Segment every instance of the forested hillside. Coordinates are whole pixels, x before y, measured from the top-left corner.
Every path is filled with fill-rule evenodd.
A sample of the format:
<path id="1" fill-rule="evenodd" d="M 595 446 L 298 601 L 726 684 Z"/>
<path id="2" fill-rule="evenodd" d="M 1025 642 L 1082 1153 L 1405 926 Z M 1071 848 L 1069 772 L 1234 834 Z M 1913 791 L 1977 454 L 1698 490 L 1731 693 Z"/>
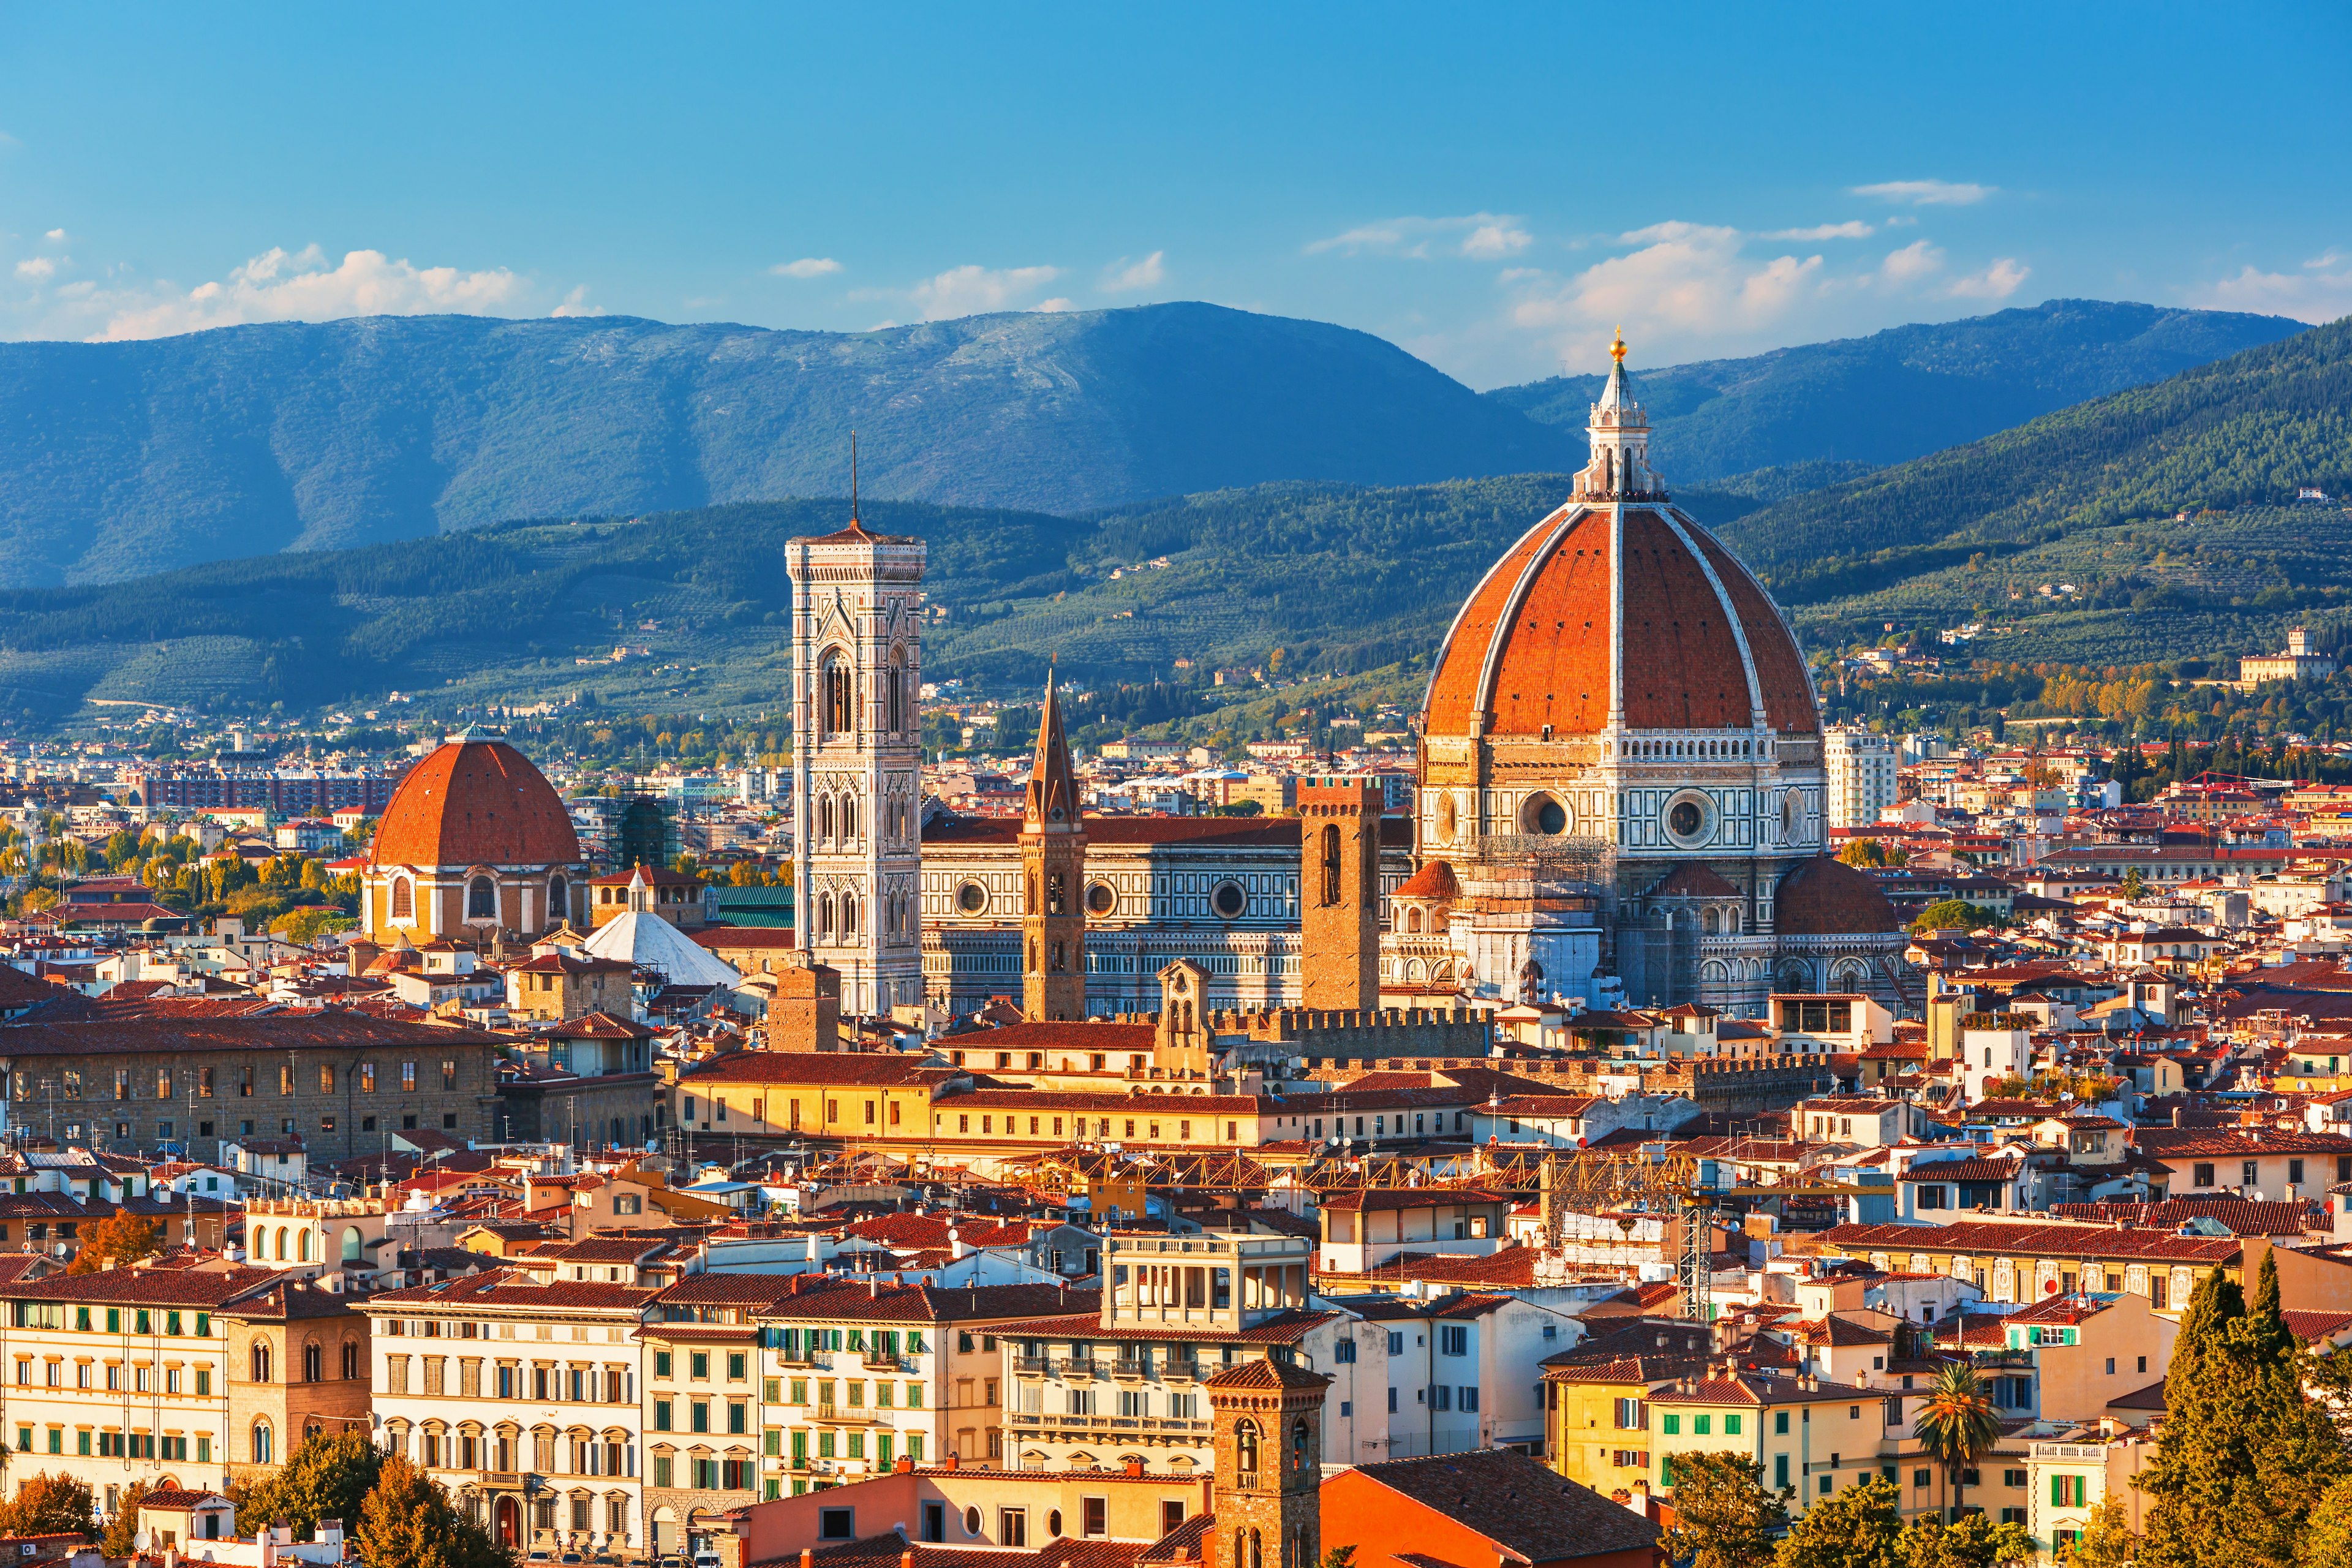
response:
<path id="1" fill-rule="evenodd" d="M 2305 323 L 2282 318 L 2089 300 L 2061 300 L 1951 322 L 1901 326 L 1867 337 L 1795 346 L 1748 358 L 1689 363 L 1638 373 L 1637 388 L 1656 425 L 1655 450 L 1670 481 L 1713 482 L 1751 470 L 1826 459 L 1880 467 L 1991 434 L 2076 402 L 2145 383 L 2304 331 Z M 1580 429 L 1601 377 L 1557 377 L 1484 395 L 1539 421 Z"/>
<path id="2" fill-rule="evenodd" d="M 851 429 L 860 432 L 868 496 L 1077 513 L 1159 497 L 1286 479 L 1392 484 L 1572 467 L 1570 436 L 1488 401 L 1385 341 L 1351 330 L 1195 303 L 1102 311 L 1002 314 L 847 334 L 599 318 L 513 321 L 443 315 L 244 326 L 147 342 L 0 343 L 0 587 L 119 579 L 210 560 L 413 539 L 518 518 L 640 513 L 848 491 Z"/>

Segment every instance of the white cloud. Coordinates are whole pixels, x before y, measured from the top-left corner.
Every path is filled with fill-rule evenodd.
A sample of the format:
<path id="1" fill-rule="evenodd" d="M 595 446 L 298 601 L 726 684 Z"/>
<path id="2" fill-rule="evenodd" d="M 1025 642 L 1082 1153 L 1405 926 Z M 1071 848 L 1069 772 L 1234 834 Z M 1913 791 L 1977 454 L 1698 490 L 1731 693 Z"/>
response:
<path id="1" fill-rule="evenodd" d="M 2249 264 L 2236 277 L 2221 279 L 2192 292 L 2190 302 L 2208 307 L 2284 315 L 2315 323 L 2334 321 L 2352 312 L 2352 259 L 2333 249 L 2305 262 L 2295 272 L 2264 272 Z"/>
<path id="2" fill-rule="evenodd" d="M 1368 253 L 1425 259 L 1441 250 L 1470 259 L 1491 260 L 1517 254 L 1532 244 L 1532 237 L 1516 216 L 1482 212 L 1442 217 L 1405 216 L 1367 224 L 1308 244 L 1303 250 L 1309 255 L 1337 250 L 1350 256 Z"/>
<path id="3" fill-rule="evenodd" d="M 561 303 L 554 308 L 551 315 L 557 318 L 602 316 L 607 313 L 604 307 L 588 305 L 585 301 L 588 290 L 584 284 L 571 290 Z"/>
<path id="4" fill-rule="evenodd" d="M 2029 279 L 2032 269 L 2011 258 L 2001 258 L 1995 260 L 1982 272 L 1954 279 L 1943 291 L 1948 297 L 1960 299 L 2000 300 L 2009 298 Z"/>
<path id="5" fill-rule="evenodd" d="M 1874 231 L 1872 225 L 1856 220 L 1767 232 L 1759 237 L 1767 239 L 1813 242 L 1839 238 L 1862 238 L 1870 237 Z"/>
<path id="6" fill-rule="evenodd" d="M 1759 262 L 1741 255 L 1745 237 L 1736 228 L 1670 221 L 1621 236 L 1634 250 L 1597 263 L 1554 288 L 1524 293 L 1511 313 L 1520 327 L 1568 331 L 1562 350 L 1571 354 L 1588 347 L 1582 338 L 1604 341 L 1607 327 L 1625 323 L 1633 333 L 1687 335 L 1755 330 L 1769 324 L 1816 284 L 1823 266 L 1822 258 L 1786 255 Z"/>
<path id="7" fill-rule="evenodd" d="M 1054 313 L 1072 311 L 1078 309 L 1069 298 L 1056 297 L 1044 300 L 1032 308 L 1035 310 L 1044 313 Z"/>
<path id="8" fill-rule="evenodd" d="M 1061 274 L 1060 269 L 1050 265 L 992 270 L 973 264 L 951 268 L 916 285 L 908 294 L 925 320 L 937 320 L 1022 308 L 1022 302 Z"/>
<path id="9" fill-rule="evenodd" d="M 1137 261 L 1123 256 L 1107 268 L 1098 288 L 1105 292 L 1123 292 L 1157 288 L 1163 282 L 1165 275 L 1163 262 L 1164 251 L 1157 250 Z"/>
<path id="10" fill-rule="evenodd" d="M 505 267 L 469 272 L 448 267 L 418 268 L 406 259 L 392 259 L 377 250 L 352 250 L 331 268 L 320 247 L 313 245 L 296 254 L 274 247 L 233 269 L 225 280 L 207 282 L 182 294 L 168 286 L 144 292 L 120 290 L 95 298 L 109 314 L 96 336 L 103 341 L 150 338 L 248 322 L 280 321 L 320 321 L 363 315 L 495 311 L 521 304 L 530 290 L 526 280 Z"/>
<path id="11" fill-rule="evenodd" d="M 839 272 L 843 265 L 834 258 L 810 257 L 773 266 L 768 269 L 772 275 L 799 279 L 807 279 Z"/>
<path id="12" fill-rule="evenodd" d="M 67 231 L 61 227 L 46 231 L 45 238 L 52 243 L 64 244 L 68 237 Z"/>
<path id="13" fill-rule="evenodd" d="M 1944 252 L 1925 238 L 1889 253 L 1882 261 L 1879 270 L 1879 279 L 1883 283 L 1898 286 L 1915 281 L 1941 270 L 1945 260 Z"/>
<path id="14" fill-rule="evenodd" d="M 1954 183 L 1930 179 L 1890 182 L 1851 187 L 1852 195 L 1883 200 L 1894 205 L 1961 205 L 1978 204 L 1995 193 L 1998 187 L 1970 183 Z"/>
<path id="15" fill-rule="evenodd" d="M 18 278 L 36 282 L 45 282 L 58 271 L 58 260 L 44 257 L 36 257 L 18 261 L 14 271 Z"/>

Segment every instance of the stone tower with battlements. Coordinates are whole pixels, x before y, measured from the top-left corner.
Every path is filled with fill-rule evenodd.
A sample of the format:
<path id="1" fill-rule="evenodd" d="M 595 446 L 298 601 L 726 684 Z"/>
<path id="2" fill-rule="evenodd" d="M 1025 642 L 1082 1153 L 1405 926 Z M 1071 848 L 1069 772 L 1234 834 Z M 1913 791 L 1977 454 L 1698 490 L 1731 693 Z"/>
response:
<path id="1" fill-rule="evenodd" d="M 1383 792 L 1379 781 L 1351 777 L 1318 777 L 1301 781 L 1297 795 L 1301 845 L 1302 1004 L 1308 1009 L 1357 1011 L 1377 1008 L 1380 998 L 1379 944 L 1379 864 Z"/>
<path id="2" fill-rule="evenodd" d="M 920 538 L 869 533 L 856 518 L 854 500 L 848 526 L 829 535 L 792 539 L 785 547 L 792 589 L 794 863 L 799 944 L 839 977 L 839 1009 L 852 1015 L 884 1016 L 895 1005 L 921 1003 L 919 625 L 926 550 Z"/>
<path id="3" fill-rule="evenodd" d="M 1025 790 L 1022 829 L 1024 1012 L 1030 1021 L 1082 1020 L 1087 1016 L 1086 998 L 1084 877 L 1087 839 L 1055 681 L 1049 673 L 1030 780 Z"/>
<path id="4" fill-rule="evenodd" d="M 1213 1522 L 1203 1543 L 1203 1568 L 1318 1568 L 1321 1562 L 1319 1499 L 1323 1406 L 1331 1378 L 1270 1357 L 1227 1368 L 1202 1384 L 1210 1404 L 1214 1457 Z"/>

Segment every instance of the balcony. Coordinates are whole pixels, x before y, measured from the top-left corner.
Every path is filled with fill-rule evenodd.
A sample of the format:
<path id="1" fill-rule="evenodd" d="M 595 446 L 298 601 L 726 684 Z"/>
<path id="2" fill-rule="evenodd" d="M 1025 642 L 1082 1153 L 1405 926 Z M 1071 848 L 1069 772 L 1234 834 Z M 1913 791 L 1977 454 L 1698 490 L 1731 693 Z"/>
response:
<path id="1" fill-rule="evenodd" d="M 1123 1358 L 1115 1363 L 1111 1374 L 1122 1381 L 1138 1381 L 1150 1378 L 1152 1374 L 1152 1363 L 1146 1360 Z"/>
<path id="2" fill-rule="evenodd" d="M 1076 1415 L 1065 1413 L 1014 1413 L 1005 1417 L 1009 1427 L 1024 1431 L 1065 1430 L 1130 1434 L 1150 1433 L 1206 1438 L 1213 1424 L 1206 1418 L 1140 1417 L 1090 1414 Z"/>
<path id="3" fill-rule="evenodd" d="M 863 1352 L 862 1364 L 868 1372 L 878 1373 L 914 1373 L 922 1370 L 915 1357 L 910 1355 L 889 1356 L 873 1352 Z"/>
<path id="4" fill-rule="evenodd" d="M 1167 1383 L 1197 1382 L 1207 1374 L 1200 1362 L 1190 1360 L 1169 1360 L 1160 1364 L 1160 1378 Z"/>
<path id="5" fill-rule="evenodd" d="M 523 1485 L 520 1472 L 486 1469 L 477 1471 L 478 1485 L 485 1489 L 520 1490 Z"/>
<path id="6" fill-rule="evenodd" d="M 1110 1375 L 1110 1363 L 1088 1359 L 1072 1359 L 1062 1360 L 1058 1368 L 1059 1375 L 1066 1380 L 1082 1381 L 1107 1378 Z"/>
<path id="7" fill-rule="evenodd" d="M 796 1354 L 779 1348 L 777 1353 L 777 1364 L 782 1368 L 807 1368 L 831 1370 L 833 1366 L 833 1352 L 807 1349 Z"/>

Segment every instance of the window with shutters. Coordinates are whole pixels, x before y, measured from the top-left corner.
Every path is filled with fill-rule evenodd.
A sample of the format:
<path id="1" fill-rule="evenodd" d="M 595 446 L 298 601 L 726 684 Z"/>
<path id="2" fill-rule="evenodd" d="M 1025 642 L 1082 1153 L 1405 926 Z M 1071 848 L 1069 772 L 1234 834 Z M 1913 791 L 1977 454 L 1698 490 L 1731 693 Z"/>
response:
<path id="1" fill-rule="evenodd" d="M 388 1357 L 385 1363 L 386 1381 L 386 1392 L 395 1394 L 406 1394 L 409 1391 L 409 1371 L 410 1358 L 404 1356 Z"/>
<path id="2" fill-rule="evenodd" d="M 426 1396 L 434 1396 L 445 1394 L 446 1357 L 427 1357 L 424 1359 L 425 1373 L 425 1385 L 424 1392 Z"/>
<path id="3" fill-rule="evenodd" d="M 466 1397 L 478 1397 L 480 1394 L 481 1362 L 477 1359 L 464 1359 L 460 1364 L 460 1395 Z"/>

